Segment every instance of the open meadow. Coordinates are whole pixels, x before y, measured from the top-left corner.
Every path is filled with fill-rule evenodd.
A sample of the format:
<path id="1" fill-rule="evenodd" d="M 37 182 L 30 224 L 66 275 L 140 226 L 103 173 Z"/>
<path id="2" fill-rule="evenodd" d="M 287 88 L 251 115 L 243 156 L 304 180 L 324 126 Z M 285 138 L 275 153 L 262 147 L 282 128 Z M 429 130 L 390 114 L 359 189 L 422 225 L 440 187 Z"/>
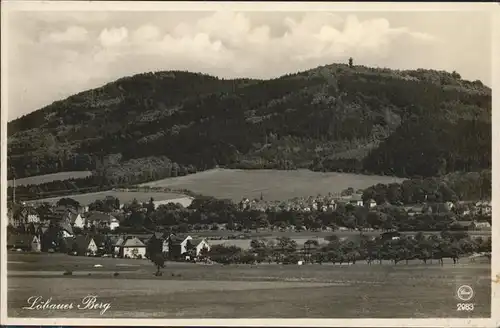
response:
<path id="1" fill-rule="evenodd" d="M 66 172 L 61 172 L 50 174 L 33 176 L 25 178 L 16 179 L 16 186 L 35 185 L 56 181 L 72 179 L 85 178 L 90 176 L 93 174 L 89 171 L 70 171 Z M 8 186 L 11 187 L 13 186 L 13 180 L 8 180 Z"/>
<path id="2" fill-rule="evenodd" d="M 243 198 L 258 198 L 262 195 L 265 200 L 285 200 L 297 197 L 315 196 L 319 194 L 338 193 L 350 187 L 356 189 L 363 189 L 378 183 L 385 183 L 400 182 L 404 180 L 395 177 L 328 172 L 315 172 L 307 170 L 294 170 L 290 171 L 274 170 L 248 170 L 226 169 L 215 169 L 180 177 L 170 178 L 143 184 L 140 186 L 161 187 L 167 187 L 173 189 L 186 189 L 196 193 L 219 198 L 231 199 L 238 202 Z"/>
<path id="3" fill-rule="evenodd" d="M 387 263 L 370 265 L 361 263 L 349 266 L 325 264 L 305 265 L 214 265 L 168 262 L 161 277 L 152 276 L 156 268 L 148 261 L 104 258 L 76 257 L 59 254 L 34 254 L 8 253 L 8 316 L 30 317 L 86 317 L 203 318 L 369 318 L 490 317 L 491 276 L 490 263 L 482 261 L 472 263 L 464 258 L 457 266 L 445 261 L 444 267 L 434 263 L 425 265 L 418 263 L 392 265 Z M 33 295 L 41 296 L 45 299 L 52 297 L 52 303 L 79 303 L 82 298 L 88 295 L 96 295 L 99 301 L 112 303 L 110 309 L 101 315 L 98 310 L 26 310 L 27 299 Z M 474 312 L 457 312 L 457 288 L 465 283 L 474 289 Z M 73 276 L 63 276 L 64 270 L 73 270 Z M 95 269 L 95 263 L 103 266 Z"/>
<path id="4" fill-rule="evenodd" d="M 124 191 L 115 191 L 111 190 L 109 191 L 97 192 L 93 193 L 77 194 L 34 200 L 25 202 L 28 203 L 42 203 L 40 202 L 57 203 L 58 199 L 69 197 L 79 202 L 82 206 L 86 206 L 95 201 L 96 200 L 101 200 L 108 196 L 112 196 L 118 198 L 122 204 L 130 202 L 135 199 L 140 202 L 148 202 L 152 198 L 157 201 L 173 199 L 185 197 L 185 195 L 176 193 L 158 192 L 140 192 L 132 191 L 128 192 Z"/>

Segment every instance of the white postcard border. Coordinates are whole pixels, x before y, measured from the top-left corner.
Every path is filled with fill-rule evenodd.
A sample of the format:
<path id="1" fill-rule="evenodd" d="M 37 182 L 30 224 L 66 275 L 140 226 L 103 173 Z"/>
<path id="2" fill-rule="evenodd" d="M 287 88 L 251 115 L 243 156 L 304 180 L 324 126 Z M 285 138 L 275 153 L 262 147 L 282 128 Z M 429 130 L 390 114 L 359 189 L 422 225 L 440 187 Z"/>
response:
<path id="1" fill-rule="evenodd" d="M 1 49 L 1 84 L 2 88 L 1 99 L 1 183 L 0 194 L 2 222 L 0 244 L 1 263 L 0 267 L 1 281 L 0 295 L 1 323 L 5 325 L 85 325 L 176 326 L 273 326 L 277 327 L 294 326 L 309 326 L 324 327 L 335 326 L 354 327 L 373 326 L 396 327 L 496 327 L 500 325 L 500 229 L 492 229 L 492 287 L 491 318 L 485 319 L 368 319 L 192 319 L 82 319 L 56 318 L 52 319 L 40 318 L 15 318 L 7 316 L 7 256 L 6 245 L 7 209 L 6 205 L 7 195 L 6 161 L 7 151 L 7 75 L 7 50 L 4 45 Z M 423 11 L 489 11 L 493 14 L 492 53 L 492 70 L 493 108 L 500 108 L 500 99 L 496 88 L 500 86 L 500 5 L 495 3 L 359 3 L 294 2 L 290 3 L 280 2 L 176 2 L 106 1 L 93 2 L 75 1 L 1 1 L 1 37 L 3 45 L 8 36 L 6 20 L 9 12 L 16 11 L 218 11 L 222 10 L 241 11 L 280 11 L 284 12 L 303 11 Z M 493 217 L 500 215 L 500 210 L 495 206 L 500 196 L 499 174 L 494 169 L 492 173 L 493 181 L 492 195 L 493 205 Z M 500 148 L 496 146 L 500 139 L 500 131 L 493 129 L 493 163 L 499 163 Z M 493 109 L 492 114 L 493 126 L 500 126 L 500 114 Z"/>

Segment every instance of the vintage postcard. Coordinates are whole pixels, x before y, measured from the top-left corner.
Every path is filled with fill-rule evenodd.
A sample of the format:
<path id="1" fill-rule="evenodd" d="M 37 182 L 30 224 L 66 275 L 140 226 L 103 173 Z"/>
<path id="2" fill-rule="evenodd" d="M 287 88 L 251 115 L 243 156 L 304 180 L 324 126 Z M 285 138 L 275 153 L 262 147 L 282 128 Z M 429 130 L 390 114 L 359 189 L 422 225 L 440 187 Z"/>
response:
<path id="1" fill-rule="evenodd" d="M 493 85 L 498 85 L 499 4 L 411 3 L 162 2 L 113 2 L 3 1 L 1 5 L 2 92 L 1 277 L 2 324 L 224 326 L 385 326 L 497 327 L 500 323 L 498 226 L 493 221 L 498 182 L 492 169 L 496 157 L 494 101 Z"/>

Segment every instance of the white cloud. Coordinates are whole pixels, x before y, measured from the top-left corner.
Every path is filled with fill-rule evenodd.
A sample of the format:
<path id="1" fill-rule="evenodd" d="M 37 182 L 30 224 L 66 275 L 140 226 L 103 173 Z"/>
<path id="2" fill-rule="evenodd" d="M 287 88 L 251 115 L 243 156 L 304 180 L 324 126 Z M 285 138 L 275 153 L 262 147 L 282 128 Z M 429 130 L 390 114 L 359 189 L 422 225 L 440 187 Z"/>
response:
<path id="1" fill-rule="evenodd" d="M 148 24 L 149 25 L 144 25 L 140 27 L 134 32 L 133 37 L 132 37 L 135 42 L 144 42 L 153 41 L 157 40 L 160 35 L 160 30 L 156 26 Z"/>
<path id="2" fill-rule="evenodd" d="M 65 31 L 59 32 L 53 32 L 46 35 L 42 37 L 42 41 L 53 43 L 78 42 L 82 42 L 86 40 L 88 36 L 88 32 L 85 28 L 78 26 L 69 26 Z"/>
<path id="3" fill-rule="evenodd" d="M 425 33 L 417 32 L 410 32 L 410 35 L 415 38 L 418 39 L 425 41 L 437 41 L 437 38 L 431 35 Z"/>
<path id="4" fill-rule="evenodd" d="M 124 27 L 119 27 L 121 28 L 117 28 L 103 29 L 98 38 L 102 46 L 106 47 L 110 47 L 115 46 L 120 44 L 128 38 L 128 29 Z"/>
<path id="5" fill-rule="evenodd" d="M 412 68 L 423 67 L 456 70 L 461 73 L 461 66 L 474 73 L 478 70 L 470 62 L 486 62 L 462 56 L 451 56 L 468 36 L 459 30 L 463 17 L 444 26 L 458 26 L 446 30 L 449 39 L 455 37 L 451 42 L 442 36 L 442 15 L 435 19 L 423 14 L 427 20 L 436 20 L 435 28 L 428 30 L 416 17 L 412 23 L 406 23 L 410 19 L 401 19 L 399 26 L 395 26 L 392 20 L 382 13 L 342 15 L 338 14 L 315 12 L 299 14 L 277 13 L 267 20 L 263 18 L 256 19 L 254 14 L 226 11 L 185 16 L 181 13 L 172 13 L 169 20 L 165 12 L 160 15 L 132 13 L 127 15 L 111 13 L 94 18 L 89 12 L 89 23 L 85 24 L 85 15 L 79 15 L 78 26 L 72 25 L 62 18 L 62 14 L 50 16 L 52 27 L 58 24 L 59 30 L 45 35 L 43 40 L 53 42 L 49 48 L 33 41 L 39 33 L 35 14 L 30 13 L 30 25 L 19 23 L 9 34 L 9 75 L 14 82 L 10 89 L 9 94 L 14 112 L 8 116 L 13 118 L 59 99 L 120 77 L 146 71 L 159 70 L 180 70 L 199 71 L 224 77 L 248 77 L 269 78 L 334 62 L 347 62 L 347 58 L 354 57 L 356 63 L 367 65 L 389 66 L 395 68 Z M 86 41 L 76 45 L 69 52 L 64 42 Z M 48 26 L 48 17 L 45 13 L 39 20 L 41 25 Z M 471 43 L 478 40 L 470 34 Z M 484 74 L 490 74 L 485 65 Z"/>

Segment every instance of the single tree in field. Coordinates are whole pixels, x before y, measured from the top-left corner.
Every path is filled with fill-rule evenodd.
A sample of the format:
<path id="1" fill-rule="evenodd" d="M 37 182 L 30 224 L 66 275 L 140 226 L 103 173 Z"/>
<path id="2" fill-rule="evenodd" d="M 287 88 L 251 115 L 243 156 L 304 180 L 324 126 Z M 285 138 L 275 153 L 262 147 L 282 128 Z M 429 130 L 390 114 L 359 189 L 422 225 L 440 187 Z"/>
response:
<path id="1" fill-rule="evenodd" d="M 157 269 L 156 273 L 154 274 L 157 276 L 161 276 L 162 274 L 161 269 L 165 267 L 165 259 L 163 255 L 164 254 L 158 253 L 150 255 L 150 259 L 155 265 Z"/>
<path id="2" fill-rule="evenodd" d="M 162 252 L 163 244 L 162 238 L 157 238 L 153 235 L 151 239 L 149 241 L 147 245 L 147 253 L 150 260 L 156 266 L 157 270 L 155 274 L 156 276 L 160 276 L 162 275 L 161 271 L 162 270 L 160 269 L 165 267 L 165 259 Z"/>
<path id="3" fill-rule="evenodd" d="M 353 65 L 353 59 L 351 56 L 349 59 L 349 67 L 351 67 L 352 69 Z"/>

